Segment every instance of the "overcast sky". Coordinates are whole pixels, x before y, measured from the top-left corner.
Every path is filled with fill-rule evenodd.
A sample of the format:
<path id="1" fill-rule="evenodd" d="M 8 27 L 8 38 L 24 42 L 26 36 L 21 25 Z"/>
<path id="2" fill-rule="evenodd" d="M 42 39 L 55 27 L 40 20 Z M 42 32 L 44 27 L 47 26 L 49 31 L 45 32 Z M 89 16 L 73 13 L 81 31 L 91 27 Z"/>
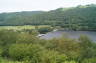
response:
<path id="1" fill-rule="evenodd" d="M 0 13 L 3 12 L 12 12 L 25 11 L 33 11 L 40 10 L 47 11 L 62 7 L 71 7 L 79 5 L 93 4 L 96 4 L 96 0 L 0 0 Z"/>

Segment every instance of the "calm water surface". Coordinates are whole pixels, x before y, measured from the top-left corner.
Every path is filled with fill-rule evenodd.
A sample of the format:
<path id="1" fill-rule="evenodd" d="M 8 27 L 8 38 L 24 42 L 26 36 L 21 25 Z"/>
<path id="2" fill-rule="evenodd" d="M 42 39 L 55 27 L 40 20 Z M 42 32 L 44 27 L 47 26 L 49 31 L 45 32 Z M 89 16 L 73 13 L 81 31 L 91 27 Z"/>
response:
<path id="1" fill-rule="evenodd" d="M 96 42 L 96 32 L 90 31 L 53 31 L 55 32 L 50 32 L 41 37 L 41 38 L 46 39 L 59 38 L 63 36 L 65 37 L 74 38 L 78 39 L 80 36 L 81 35 L 86 35 L 92 40 L 95 42 Z"/>

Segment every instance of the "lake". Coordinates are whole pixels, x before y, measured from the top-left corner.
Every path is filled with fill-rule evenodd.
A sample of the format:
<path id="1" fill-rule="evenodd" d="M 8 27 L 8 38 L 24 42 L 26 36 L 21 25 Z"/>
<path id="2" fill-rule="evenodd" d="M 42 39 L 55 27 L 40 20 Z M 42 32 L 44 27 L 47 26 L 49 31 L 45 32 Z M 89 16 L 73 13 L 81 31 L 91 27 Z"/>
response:
<path id="1" fill-rule="evenodd" d="M 46 39 L 59 38 L 63 36 L 66 37 L 78 39 L 80 36 L 81 35 L 86 35 L 92 40 L 95 42 L 96 42 L 96 32 L 90 31 L 54 31 L 47 33 L 39 38 Z"/>

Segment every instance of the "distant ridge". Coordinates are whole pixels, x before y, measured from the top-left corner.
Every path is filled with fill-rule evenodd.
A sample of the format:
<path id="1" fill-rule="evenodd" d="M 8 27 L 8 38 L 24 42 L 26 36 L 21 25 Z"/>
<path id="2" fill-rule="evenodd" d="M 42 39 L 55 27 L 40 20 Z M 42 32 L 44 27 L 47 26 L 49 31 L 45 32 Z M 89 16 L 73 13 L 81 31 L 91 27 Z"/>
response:
<path id="1" fill-rule="evenodd" d="M 83 30 L 81 29 L 86 30 L 96 30 L 96 5 L 94 4 L 89 4 L 91 5 L 86 5 L 84 6 L 80 5 L 76 7 L 66 8 L 59 8 L 55 10 L 47 11 L 49 12 L 41 11 L 27 11 L 19 12 L 5 13 L 1 13 L 0 16 L 0 24 L 1 26 L 5 26 L 9 25 L 7 26 L 13 25 L 11 26 L 16 25 L 45 25 L 60 26 L 66 28 L 68 28 L 76 30 Z"/>

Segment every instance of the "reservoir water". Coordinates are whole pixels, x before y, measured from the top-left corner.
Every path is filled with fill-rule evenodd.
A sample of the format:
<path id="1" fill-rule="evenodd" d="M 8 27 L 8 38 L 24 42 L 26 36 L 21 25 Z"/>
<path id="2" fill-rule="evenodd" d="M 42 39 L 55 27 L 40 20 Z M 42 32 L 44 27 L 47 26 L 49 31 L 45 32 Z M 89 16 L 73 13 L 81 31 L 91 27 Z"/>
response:
<path id="1" fill-rule="evenodd" d="M 85 35 L 89 37 L 89 38 L 95 42 L 96 42 L 96 32 L 92 31 L 54 31 L 47 33 L 39 38 L 46 39 L 59 38 L 63 36 L 66 37 L 78 39 L 80 36 L 81 35 Z"/>

